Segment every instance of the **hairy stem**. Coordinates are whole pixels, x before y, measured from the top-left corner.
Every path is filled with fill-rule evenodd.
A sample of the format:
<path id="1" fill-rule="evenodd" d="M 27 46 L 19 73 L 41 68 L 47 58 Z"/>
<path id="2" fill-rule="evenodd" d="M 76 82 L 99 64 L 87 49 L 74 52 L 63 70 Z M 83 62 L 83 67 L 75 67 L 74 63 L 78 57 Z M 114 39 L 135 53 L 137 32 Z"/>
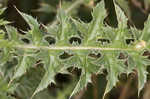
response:
<path id="1" fill-rule="evenodd" d="M 120 50 L 135 51 L 137 50 L 135 49 L 131 48 L 133 49 L 128 48 L 122 49 L 124 48 L 104 48 L 98 47 L 84 46 L 78 46 L 72 47 L 64 46 L 60 47 L 62 46 L 48 46 L 50 47 L 45 46 L 41 46 L 27 45 L 20 45 L 16 46 L 16 48 L 25 49 L 37 49 L 52 50 L 116 50 L 116 51 Z"/>

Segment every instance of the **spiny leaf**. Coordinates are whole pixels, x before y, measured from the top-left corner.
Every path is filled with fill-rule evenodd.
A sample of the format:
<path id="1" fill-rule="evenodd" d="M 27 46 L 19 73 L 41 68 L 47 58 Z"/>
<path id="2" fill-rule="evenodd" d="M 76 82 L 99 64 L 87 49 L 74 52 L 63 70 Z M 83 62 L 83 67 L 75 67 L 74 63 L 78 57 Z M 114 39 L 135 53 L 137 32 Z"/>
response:
<path id="1" fill-rule="evenodd" d="M 142 40 L 147 41 L 145 42 L 150 43 L 149 37 L 150 35 L 150 27 L 149 29 L 150 23 L 150 16 L 148 16 L 148 18 L 144 25 L 144 28 L 142 32 L 141 39 Z"/>
<path id="2" fill-rule="evenodd" d="M 3 8 L 1 9 L 0 10 L 0 15 L 4 13 L 3 12 L 7 9 L 5 8 Z"/>
<path id="3" fill-rule="evenodd" d="M 60 9 L 58 13 L 58 19 L 60 23 L 59 25 L 60 29 L 59 27 L 58 38 L 58 40 L 59 38 L 62 43 L 63 39 L 65 42 L 67 40 L 66 36 L 69 35 L 67 34 L 72 32 L 69 32 L 70 23 L 69 22 L 69 17 L 68 17 L 63 9 Z"/>
<path id="4" fill-rule="evenodd" d="M 32 34 L 33 43 L 36 45 L 40 45 L 42 42 L 41 42 L 43 35 L 41 32 L 41 30 L 39 28 L 40 25 L 39 24 L 36 19 L 35 19 L 31 16 L 21 12 L 16 8 L 19 13 L 25 20 L 27 22 L 31 29 L 31 30 L 28 32 Z"/>
<path id="5" fill-rule="evenodd" d="M 133 35 L 135 40 L 144 40 L 142 36 L 144 34 L 142 32 L 144 31 L 139 30 L 134 27 L 131 27 L 131 31 Z"/>
<path id="6" fill-rule="evenodd" d="M 77 27 L 74 22 L 71 21 L 71 18 L 68 17 L 63 10 L 61 10 L 58 15 L 58 18 L 60 22 L 59 27 L 57 34 L 57 40 L 58 38 L 57 45 L 60 46 L 67 46 L 74 45 L 76 44 L 70 44 L 72 43 L 68 42 L 72 37 L 80 37 L 80 35 L 77 29 Z"/>
<path id="7" fill-rule="evenodd" d="M 93 10 L 93 14 L 92 12 L 93 18 L 93 19 L 89 26 L 88 33 L 85 35 L 87 35 L 85 41 L 85 42 L 89 42 L 90 41 L 91 43 L 91 39 L 92 40 L 97 36 L 98 30 L 99 28 L 103 26 L 103 22 L 106 15 L 106 13 L 104 5 L 104 1 L 102 1 L 98 4 L 97 5 Z"/>
<path id="8" fill-rule="evenodd" d="M 126 17 L 124 12 L 123 11 L 119 6 L 118 3 L 117 5 L 115 1 L 114 5 L 115 3 L 115 8 L 117 15 L 118 24 L 118 28 L 116 30 L 115 28 L 115 33 L 116 33 L 114 41 L 116 47 L 116 44 L 118 46 L 122 46 L 124 49 L 126 44 L 125 42 L 125 39 L 133 37 L 131 35 L 131 34 L 127 28 L 127 17 Z"/>
<path id="9" fill-rule="evenodd" d="M 19 40 L 18 32 L 17 29 L 11 26 L 7 26 L 5 27 L 7 32 L 9 36 L 9 38 L 11 41 L 15 41 L 18 42 Z"/>
<path id="10" fill-rule="evenodd" d="M 51 64 L 46 72 L 39 85 L 36 89 L 36 90 L 32 96 L 32 99 L 34 95 L 39 92 L 46 88 L 47 88 L 47 87 L 50 83 L 54 83 L 54 76 L 56 75 L 53 69 L 53 65 Z"/>
<path id="11" fill-rule="evenodd" d="M 128 55 L 131 55 L 131 57 L 133 61 L 134 62 L 130 62 L 133 64 L 129 64 L 129 69 L 132 68 L 132 69 L 136 69 L 138 73 L 138 95 L 139 95 L 144 86 L 145 82 L 146 84 L 147 75 L 146 66 L 150 64 L 150 62 L 146 57 L 142 56 L 141 55 L 138 51 L 138 53 L 133 53 L 133 52 Z"/>
<path id="12" fill-rule="evenodd" d="M 115 3 L 115 8 L 117 16 L 117 19 L 119 24 L 118 25 L 119 27 L 117 28 L 127 28 L 127 17 L 126 17 L 124 12 L 123 11 L 119 6 L 118 3 L 117 5 L 115 1 L 114 5 Z"/>
<path id="13" fill-rule="evenodd" d="M 89 25 L 79 20 L 79 21 L 76 20 L 72 18 L 73 19 L 71 19 L 76 26 L 78 30 L 82 35 L 86 35 L 86 33 L 88 29 L 88 27 Z"/>
<path id="14" fill-rule="evenodd" d="M 125 72 L 123 62 L 119 61 L 117 58 L 119 54 L 119 52 L 114 52 L 110 53 L 105 53 L 103 57 L 104 59 L 105 57 L 104 61 L 105 62 L 101 61 L 105 64 L 101 64 L 105 66 L 103 67 L 106 68 L 108 73 L 107 78 L 108 81 L 106 87 L 104 95 L 104 97 L 106 93 L 107 94 L 116 84 L 118 80 L 118 76 L 121 75 L 119 74 Z"/>
<path id="15" fill-rule="evenodd" d="M 26 74 L 27 69 L 29 69 L 35 62 L 33 57 L 29 56 L 28 57 L 25 53 L 24 55 L 21 59 L 20 57 L 21 60 L 19 60 L 20 64 L 19 62 L 18 65 L 13 77 L 10 82 L 10 83 L 15 79 L 22 76 L 25 72 Z"/>
<path id="16" fill-rule="evenodd" d="M 13 43 L 7 40 L 0 40 L 0 48 L 5 48 L 14 46 L 13 45 Z"/>
<path id="17" fill-rule="evenodd" d="M 91 77 L 90 75 L 82 74 L 80 77 L 80 78 L 77 84 L 71 94 L 69 99 L 74 95 L 80 91 L 84 89 L 82 88 L 85 88 L 87 85 L 89 81 L 87 80 L 92 78 Z"/>
<path id="18" fill-rule="evenodd" d="M 7 20 L 0 19 L 0 26 L 3 25 L 9 24 L 11 22 L 5 21 Z M 6 9 L 7 8 L 4 8 L 0 9 L 0 15 L 2 15 Z"/>
<path id="19" fill-rule="evenodd" d="M 26 72 L 27 66 L 26 62 L 27 58 L 27 56 L 25 56 L 21 59 L 23 60 L 20 60 L 21 62 L 18 67 L 18 68 L 15 73 L 13 77 L 13 79 L 17 78 L 21 76 Z"/>
<path id="20" fill-rule="evenodd" d="M 0 34 L 0 46 L 1 50 L 0 55 L 2 56 L 1 60 L 1 66 L 10 59 L 8 58 L 17 57 L 19 61 L 16 71 L 12 79 L 13 80 L 22 76 L 36 61 L 40 59 L 44 64 L 45 71 L 46 71 L 44 76 L 39 85 L 32 96 L 46 88 L 50 83 L 54 82 L 54 77 L 58 72 L 62 72 L 61 70 L 65 71 L 68 68 L 72 66 L 82 69 L 82 72 L 79 80 L 70 97 L 70 98 L 75 94 L 84 88 L 91 80 L 91 75 L 94 73 L 98 73 L 103 69 L 107 69 L 108 74 L 107 78 L 108 82 L 106 87 L 105 94 L 109 92 L 116 84 L 118 80 L 118 75 L 125 72 L 130 73 L 135 68 L 138 72 L 138 87 L 140 92 L 143 87 L 146 80 L 146 66 L 150 64 L 139 52 L 143 50 L 135 50 L 135 46 L 134 44 L 129 47 L 125 44 L 124 40 L 128 37 L 129 29 L 127 29 L 127 21 L 126 17 L 120 7 L 115 4 L 115 8 L 117 13 L 119 24 L 118 28 L 114 29 L 107 26 L 105 27 L 103 23 L 106 13 L 104 5 L 104 1 L 101 1 L 93 10 L 93 20 L 89 23 L 83 23 L 78 21 L 70 20 L 69 16 L 61 9 L 58 15 L 58 19 L 60 24 L 56 25 L 56 30 L 51 28 L 47 28 L 48 32 L 51 32 L 47 36 L 53 35 L 57 40 L 55 45 L 49 47 L 44 41 L 43 39 L 45 35 L 39 28 L 40 26 L 36 19 L 31 16 L 24 13 L 18 11 L 29 25 L 31 29 L 26 33 L 30 33 L 30 35 L 27 34 L 24 36 L 31 40 L 31 44 L 26 46 L 24 45 L 20 45 L 16 44 L 20 37 L 17 35 L 17 31 L 14 27 L 6 26 L 6 29 L 9 35 L 9 39 L 7 40 L 5 39 L 3 34 Z M 80 36 L 84 43 L 80 46 L 76 46 L 72 47 L 72 45 L 68 43 L 70 36 Z M 149 22 L 147 22 L 145 27 L 143 31 L 143 36 L 137 35 L 138 36 L 133 38 L 138 40 L 138 39 L 142 40 L 149 41 L 148 36 L 149 38 Z M 124 67 L 124 61 L 121 61 L 117 58 L 121 51 L 125 51 L 129 54 L 128 61 L 128 68 Z M 89 58 L 89 53 L 94 50 L 102 50 L 103 57 L 97 60 Z M 69 59 L 63 60 L 57 57 L 63 52 L 66 51 L 66 52 L 72 50 L 73 56 Z M 98 45 L 99 44 L 96 40 L 98 39 L 97 36 L 101 36 L 98 38 L 104 38 L 110 40 L 108 45 L 104 46 Z M 79 30 L 82 33 L 78 33 Z M 145 49 L 146 44 L 144 44 Z"/>
<path id="21" fill-rule="evenodd" d="M 59 64 L 58 66 L 59 60 L 58 62 L 56 56 L 52 55 L 50 52 L 44 51 L 46 52 L 42 52 L 45 57 L 42 58 L 44 58 L 43 61 L 46 72 L 40 83 L 33 94 L 32 97 L 33 98 L 35 94 L 41 91 L 46 88 L 49 84 L 54 83 L 55 83 L 54 78 L 55 74 L 56 76 L 56 71 L 55 71 L 56 69 L 58 73 L 60 69 L 59 68 Z"/>
<path id="22" fill-rule="evenodd" d="M 13 93 L 13 92 L 15 89 L 17 85 L 18 84 L 11 85 L 13 86 L 8 86 L 8 84 L 5 78 L 1 78 L 0 76 L 0 95 L 1 99 L 15 99 L 7 94 L 9 93 L 9 94 Z"/>
<path id="23" fill-rule="evenodd" d="M 10 24 L 11 22 L 3 20 L 4 19 L 0 19 L 0 26 Z"/>
<path id="24" fill-rule="evenodd" d="M 93 73 L 97 73 L 99 70 L 99 66 L 98 66 L 95 64 L 94 63 L 91 59 L 86 56 L 83 56 L 84 58 L 81 59 L 81 57 L 80 60 L 81 63 L 80 63 L 78 68 L 81 68 L 82 70 L 80 78 L 77 84 L 73 90 L 70 96 L 70 98 L 77 93 L 87 86 L 88 83 L 91 83 L 91 76 Z M 88 51 L 86 52 L 82 52 L 82 50 L 80 53 L 80 51 L 76 53 L 80 58 L 83 54 L 84 55 L 86 53 L 86 55 Z"/>
<path id="25" fill-rule="evenodd" d="M 27 22 L 31 29 L 38 28 L 39 28 L 39 25 L 36 19 L 31 16 L 19 11 L 17 8 L 16 9 L 19 13 L 25 20 Z"/>
<path id="26" fill-rule="evenodd" d="M 138 69 L 137 67 L 138 75 L 138 96 L 139 96 L 141 91 L 144 87 L 145 84 L 147 80 L 146 81 L 147 77 L 147 75 L 148 71 L 147 73 L 146 68 L 147 67 L 143 66 L 143 64 L 138 64 Z"/>

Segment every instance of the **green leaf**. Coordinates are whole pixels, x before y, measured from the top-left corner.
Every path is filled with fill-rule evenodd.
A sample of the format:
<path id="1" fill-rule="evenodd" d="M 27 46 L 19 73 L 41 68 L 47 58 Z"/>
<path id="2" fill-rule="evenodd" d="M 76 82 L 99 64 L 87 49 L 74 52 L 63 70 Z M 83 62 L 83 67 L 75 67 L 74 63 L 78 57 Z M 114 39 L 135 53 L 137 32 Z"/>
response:
<path id="1" fill-rule="evenodd" d="M 0 19 L 0 26 L 10 24 L 11 22 L 3 20 L 4 19 Z"/>
<path id="2" fill-rule="evenodd" d="M 150 43 L 150 38 L 149 40 L 150 32 L 150 27 L 149 29 L 150 23 L 150 16 L 148 16 L 148 18 L 144 25 L 144 28 L 142 32 L 141 39 L 142 40 L 147 41 L 145 42 Z"/>
<path id="3" fill-rule="evenodd" d="M 60 39 L 61 43 L 64 39 L 65 42 L 67 40 L 66 36 L 68 35 L 69 31 L 70 24 L 69 21 L 69 17 L 68 17 L 63 9 L 60 9 L 58 13 L 58 16 L 57 16 L 60 23 L 59 26 L 58 39 Z"/>
<path id="4" fill-rule="evenodd" d="M 21 12 L 16 8 L 19 13 L 25 20 L 27 22 L 31 29 L 31 30 L 28 32 L 32 34 L 33 43 L 36 45 L 40 45 L 42 42 L 41 43 L 43 35 L 44 34 L 42 34 L 40 29 L 39 28 L 40 26 L 36 19 L 35 19 L 31 16 Z"/>
<path id="5" fill-rule="evenodd" d="M 36 19 L 31 16 L 19 11 L 17 8 L 16 9 L 21 16 L 23 17 L 30 27 L 31 29 L 38 28 L 39 28 L 39 25 Z"/>
<path id="6" fill-rule="evenodd" d="M 81 21 L 77 21 L 69 17 L 64 10 L 60 9 L 58 16 L 59 24 L 57 24 L 52 27 L 43 27 L 47 30 L 42 32 L 40 25 L 35 18 L 22 12 L 18 11 L 29 25 L 31 29 L 24 33 L 28 33 L 20 37 L 16 28 L 10 26 L 6 26 L 6 31 L 8 34 L 8 38 L 5 37 L 4 31 L 0 31 L 1 32 L 0 37 L 0 66 L 5 67 L 10 58 L 17 58 L 18 62 L 15 73 L 10 82 L 15 79 L 20 77 L 25 74 L 27 70 L 31 67 L 37 62 L 44 63 L 45 74 L 41 80 L 37 88 L 31 89 L 35 91 L 32 96 L 33 99 L 34 95 L 43 90 L 51 83 L 55 83 L 54 76 L 59 72 L 66 72 L 71 66 L 76 67 L 82 69 L 81 76 L 70 97 L 77 93 L 85 87 L 91 82 L 91 78 L 92 74 L 97 73 L 95 74 L 101 73 L 102 69 L 107 69 L 108 74 L 107 77 L 108 82 L 104 94 L 107 94 L 116 84 L 118 80 L 118 76 L 122 73 L 127 73 L 127 74 L 131 73 L 133 69 L 138 71 L 138 88 L 140 93 L 146 81 L 147 73 L 146 68 L 150 63 L 147 59 L 140 54 L 142 50 L 135 50 L 135 44 L 142 44 L 135 41 L 135 43 L 128 46 L 125 42 L 125 38 L 133 38 L 136 40 L 143 40 L 145 49 L 145 41 L 149 44 L 149 22 L 145 23 L 145 27 L 142 34 L 137 30 L 133 31 L 131 28 L 131 31 L 137 33 L 130 34 L 130 29 L 127 28 L 127 19 L 124 13 L 115 2 L 115 8 L 119 24 L 118 28 L 112 28 L 108 26 L 104 26 L 103 22 L 106 15 L 106 11 L 104 5 L 104 1 L 101 1 L 93 10 L 93 20 L 89 23 L 84 23 Z M 82 44 L 74 46 L 74 45 L 69 43 L 70 37 L 78 37 L 82 39 Z M 127 61 L 128 63 L 128 67 L 124 65 L 125 60 L 118 59 L 119 54 L 126 51 L 128 57 Z M 53 36 L 56 40 L 55 45 L 49 45 L 44 38 L 48 36 Z M 96 51 L 103 54 L 101 58 L 91 58 L 90 54 L 94 52 L 96 55 Z M 25 43 L 20 43 L 20 38 L 24 37 L 31 41 L 29 46 L 29 44 L 22 45 Z M 70 57 L 66 59 L 61 59 L 60 56 L 62 52 L 66 52 L 70 54 Z M 99 45 L 98 39 L 109 40 L 109 43 L 105 45 Z M 4 25 L 8 23 L 3 20 L 0 20 L 0 25 L 2 24 Z M 0 67 L 0 73 L 2 70 Z M 27 82 L 27 80 L 23 80 Z"/>
<path id="7" fill-rule="evenodd" d="M 5 8 L 3 8 L 1 9 L 0 10 L 0 15 L 4 13 L 3 12 L 7 9 Z"/>
<path id="8" fill-rule="evenodd" d="M 13 79 L 15 79 L 23 75 L 26 71 L 27 67 L 28 67 L 26 63 L 27 57 L 28 56 L 23 56 L 22 60 L 19 61 L 22 63 L 19 64 L 17 69 L 13 77 Z"/>
<path id="9" fill-rule="evenodd" d="M 126 18 L 125 14 L 118 4 L 117 5 L 115 1 L 114 5 L 115 3 L 115 8 L 117 16 L 117 18 L 119 25 L 118 23 L 118 28 L 127 28 L 127 16 Z"/>
<path id="10" fill-rule="evenodd" d="M 42 51 L 44 52 L 40 53 L 44 55 L 41 55 L 46 57 L 41 57 L 42 61 L 43 59 L 44 66 L 46 71 L 45 74 L 40 83 L 33 94 L 32 97 L 33 98 L 35 94 L 36 94 L 46 88 L 47 88 L 48 85 L 52 83 L 56 83 L 54 81 L 54 77 L 56 74 L 58 72 L 62 69 L 58 67 L 60 67 L 59 61 L 56 56 L 53 55 L 57 53 L 58 52 L 53 53 L 55 52 L 51 52 L 45 51 L 46 52 Z"/>
<path id="11" fill-rule="evenodd" d="M 8 58 L 10 54 L 9 53 L 10 50 L 7 48 L 3 48 L 3 52 L 1 54 L 1 63 L 6 62 L 6 61 Z"/>
<path id="12" fill-rule="evenodd" d="M 9 40 L 12 41 L 19 42 L 19 38 L 17 29 L 11 26 L 7 26 L 5 27 L 9 37 Z"/>
<path id="13" fill-rule="evenodd" d="M 82 70 L 80 78 L 78 82 L 72 92 L 70 96 L 70 98 L 77 93 L 87 86 L 88 83 L 91 83 L 91 77 L 93 73 L 98 73 L 99 69 L 99 65 L 98 67 L 95 63 L 94 65 L 94 61 L 90 58 L 89 58 L 84 54 L 86 54 L 90 51 L 83 51 L 85 52 L 81 51 L 79 51 L 75 54 L 79 57 L 80 60 L 78 61 L 80 61 L 78 69 L 79 68 L 83 69 Z"/>
<path id="14" fill-rule="evenodd" d="M 133 61 L 134 62 L 130 62 L 129 64 L 129 68 L 131 72 L 131 68 L 134 69 L 136 69 L 138 73 L 138 95 L 139 95 L 144 86 L 145 82 L 146 84 L 147 77 L 147 73 L 146 69 L 149 64 L 150 64 L 150 60 L 147 59 L 147 57 L 142 56 L 139 52 L 137 53 L 134 52 L 133 54 L 133 52 L 129 54 L 131 57 Z"/>
<path id="15" fill-rule="evenodd" d="M 39 92 L 46 88 L 47 88 L 47 87 L 50 83 L 54 83 L 54 76 L 56 75 L 54 71 L 53 66 L 56 64 L 51 63 L 49 67 L 48 66 L 48 70 L 46 70 L 46 72 L 40 83 L 36 89 L 36 90 L 32 96 L 32 99 L 34 95 Z M 52 60 L 51 59 L 51 61 L 52 61 Z"/>
<path id="16" fill-rule="evenodd" d="M 147 80 L 147 75 L 148 71 L 147 73 L 146 68 L 147 67 L 143 66 L 143 64 L 138 64 L 138 69 L 137 67 L 138 75 L 138 97 L 140 93 L 142 89 L 143 89 L 145 84 Z"/>
<path id="17" fill-rule="evenodd" d="M 102 54 L 104 54 L 101 61 L 103 66 L 105 67 L 103 68 L 106 68 L 108 73 L 107 78 L 108 81 L 106 87 L 105 91 L 104 96 L 115 86 L 118 81 L 118 77 L 120 74 L 125 72 L 125 67 L 122 61 L 120 61 L 117 59 L 119 55 L 119 52 L 108 52 L 106 53 L 106 52 Z"/>
<path id="18" fill-rule="evenodd" d="M 14 43 L 7 40 L 0 40 L 0 48 L 5 48 L 15 46 L 12 44 Z"/>
<path id="19" fill-rule="evenodd" d="M 11 82 L 15 79 L 20 77 L 24 74 L 26 73 L 27 69 L 28 69 L 33 66 L 34 63 L 35 65 L 35 61 L 34 58 L 25 54 L 23 54 L 25 55 L 21 57 L 23 58 L 19 58 L 18 62 L 19 60 L 19 62 L 17 66 L 17 68 L 15 72 L 13 77 L 10 82 Z"/>
<path id="20" fill-rule="evenodd" d="M 92 78 L 91 77 L 90 75 L 82 74 L 80 77 L 80 78 L 77 84 L 71 94 L 69 99 L 74 95 L 80 91 L 84 89 L 82 88 L 85 88 L 87 85 L 89 81 L 87 80 Z"/>
<path id="21" fill-rule="evenodd" d="M 72 18 L 71 19 L 76 26 L 79 32 L 81 32 L 81 34 L 85 36 L 87 33 L 88 28 L 88 24 L 85 23 L 80 20 L 78 21 Z"/>
<path id="22" fill-rule="evenodd" d="M 142 31 L 135 28 L 136 27 L 131 27 L 131 30 L 135 40 L 139 40 L 139 41 L 143 39 L 142 36 L 143 35 Z"/>
<path id="23" fill-rule="evenodd" d="M 5 36 L 5 32 L 2 30 L 0 30 L 0 40 L 3 40 Z"/>
<path id="24" fill-rule="evenodd" d="M 91 23 L 89 24 L 87 36 L 85 38 L 85 42 L 88 42 L 86 43 L 93 41 L 91 40 L 95 39 L 96 35 L 97 36 L 99 28 L 101 28 L 103 25 L 104 27 L 103 22 L 106 15 L 106 11 L 104 5 L 104 1 L 101 1 L 100 3 L 96 5 L 96 6 L 93 10 L 92 16 L 93 14 L 93 19 Z"/>
<path id="25" fill-rule="evenodd" d="M 18 84 L 15 84 L 10 86 L 9 87 L 7 82 L 6 79 L 0 77 L 0 95 L 1 99 L 15 99 L 8 94 L 13 94 L 13 89 L 14 91 L 17 85 Z"/>

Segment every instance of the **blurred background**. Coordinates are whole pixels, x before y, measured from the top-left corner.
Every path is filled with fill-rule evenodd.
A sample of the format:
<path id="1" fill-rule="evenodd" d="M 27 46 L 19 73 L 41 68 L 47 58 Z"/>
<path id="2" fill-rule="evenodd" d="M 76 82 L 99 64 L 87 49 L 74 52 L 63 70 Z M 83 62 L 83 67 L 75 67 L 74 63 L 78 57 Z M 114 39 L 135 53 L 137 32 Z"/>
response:
<path id="1" fill-rule="evenodd" d="M 97 3 L 101 1 L 102 0 L 0 0 L 0 6 L 1 8 L 6 7 L 7 9 L 4 14 L 0 17 L 11 22 L 12 22 L 13 27 L 14 26 L 20 30 L 25 30 L 29 29 L 29 27 L 16 10 L 15 7 L 21 11 L 30 15 L 38 19 L 39 22 L 45 25 L 50 25 L 57 24 L 57 20 L 56 18 L 58 9 L 61 7 L 62 8 L 70 15 L 75 19 L 79 19 L 87 23 L 91 21 L 92 19 L 92 14 L 91 16 L 92 9 Z M 48 88 L 36 95 L 34 99 L 68 99 L 68 95 L 69 96 L 71 91 L 79 78 L 81 70 L 77 69 L 68 69 L 72 74 L 73 75 L 65 74 L 57 74 L 55 78 L 56 82 L 57 82 L 56 85 L 52 84 L 48 86 Z M 125 74 L 120 75 L 119 80 L 116 87 L 113 88 L 111 92 L 110 92 L 106 95 L 106 99 L 145 99 L 150 99 L 150 92 L 149 90 L 150 86 L 148 82 L 145 87 L 141 93 L 139 98 L 138 97 L 137 84 L 137 73 L 133 73 L 128 76 Z M 128 18 L 128 25 L 129 27 L 134 26 L 138 29 L 142 30 L 144 26 L 144 22 L 146 21 L 150 11 L 150 5 L 149 0 L 116 0 L 116 2 L 122 9 L 125 13 Z M 39 67 L 35 69 L 31 69 L 28 74 L 20 79 L 21 84 L 19 85 L 18 89 L 13 96 L 16 99 L 29 99 L 29 98 L 36 87 L 37 85 L 44 73 L 44 69 L 39 66 Z M 104 70 L 104 74 L 98 75 L 94 75 L 93 73 L 92 79 L 92 83 L 89 83 L 85 89 L 84 89 L 72 98 L 73 99 L 102 99 L 106 85 L 107 82 L 106 79 L 107 72 L 105 71 Z M 107 17 L 105 18 L 105 22 L 109 25 L 115 28 L 116 28 L 118 24 L 116 16 L 116 12 L 115 12 L 113 0 L 104 0 L 105 2 L 105 7 L 107 11 Z M 150 72 L 150 68 L 147 68 L 148 72 Z M 150 53 L 146 53 L 146 55 L 150 55 Z M 148 73 L 148 81 L 150 77 Z"/>

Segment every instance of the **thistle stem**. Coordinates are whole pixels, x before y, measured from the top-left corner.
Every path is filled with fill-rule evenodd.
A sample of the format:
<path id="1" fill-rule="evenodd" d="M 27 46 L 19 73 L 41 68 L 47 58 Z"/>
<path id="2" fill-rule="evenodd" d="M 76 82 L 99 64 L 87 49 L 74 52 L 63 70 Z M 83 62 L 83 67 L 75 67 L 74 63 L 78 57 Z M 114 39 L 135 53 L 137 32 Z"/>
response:
<path id="1" fill-rule="evenodd" d="M 82 46 L 78 46 L 72 47 L 64 46 L 60 47 L 62 46 L 48 46 L 50 47 L 46 46 L 41 46 L 27 45 L 19 45 L 17 46 L 16 47 L 16 48 L 25 49 L 37 49 L 52 50 L 117 50 L 115 51 L 121 50 L 134 51 L 132 50 L 136 51 L 136 49 L 126 48 L 127 49 L 119 48 L 106 48 L 96 47 L 84 46 L 86 47 Z"/>

